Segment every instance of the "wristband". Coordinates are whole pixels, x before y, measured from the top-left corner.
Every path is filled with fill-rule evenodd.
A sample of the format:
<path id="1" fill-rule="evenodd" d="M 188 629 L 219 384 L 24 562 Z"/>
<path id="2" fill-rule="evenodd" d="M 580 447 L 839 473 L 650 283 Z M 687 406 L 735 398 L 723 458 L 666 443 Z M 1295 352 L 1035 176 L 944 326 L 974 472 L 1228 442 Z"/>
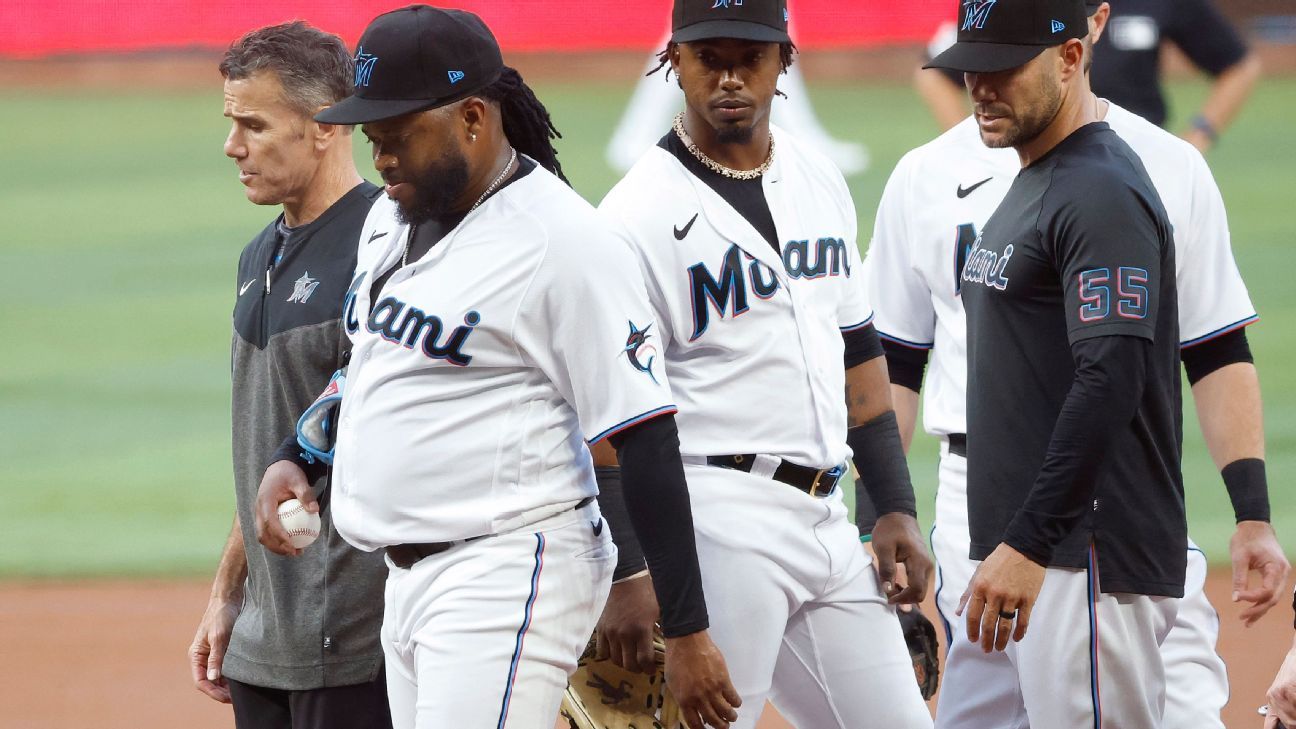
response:
<path id="1" fill-rule="evenodd" d="M 1237 521 L 1270 521 L 1270 508 L 1265 467 L 1265 462 L 1258 458 L 1247 458 L 1233 461 L 1222 469 L 1221 474 L 1230 498 Z"/>
<path id="2" fill-rule="evenodd" d="M 852 458 L 858 472 L 856 484 L 857 504 L 859 495 L 865 495 L 873 505 L 877 516 L 893 513 L 904 513 L 916 517 L 916 501 L 909 475 L 908 466 L 901 444 L 895 412 L 889 410 L 864 424 L 847 429 L 847 442 L 853 453 Z M 871 531 L 871 527 L 860 531 Z"/>
<path id="3" fill-rule="evenodd" d="M 1194 116 L 1190 123 L 1192 128 L 1205 134 L 1212 144 L 1218 143 L 1218 133 L 1215 127 L 1201 114 Z"/>

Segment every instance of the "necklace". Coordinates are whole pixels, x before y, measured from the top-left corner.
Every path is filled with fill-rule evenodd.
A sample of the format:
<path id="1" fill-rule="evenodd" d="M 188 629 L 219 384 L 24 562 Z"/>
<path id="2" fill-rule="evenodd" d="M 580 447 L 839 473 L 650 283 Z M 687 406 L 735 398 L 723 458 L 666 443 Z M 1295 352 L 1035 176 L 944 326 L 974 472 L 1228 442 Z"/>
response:
<path id="1" fill-rule="evenodd" d="M 465 215 L 470 214 L 482 204 L 502 183 L 518 158 L 516 149 L 511 147 L 509 161 L 478 199 L 473 204 Z M 408 256 L 411 243 L 417 227 L 412 225 L 406 239 L 401 261 L 402 268 L 408 265 Z"/>
<path id="2" fill-rule="evenodd" d="M 772 133 L 770 137 L 770 144 L 768 153 L 764 161 L 757 167 L 751 170 L 736 170 L 721 164 L 712 159 L 702 152 L 686 131 L 684 127 L 684 113 L 682 112 L 675 117 L 672 129 L 693 156 L 714 172 L 726 177 L 739 180 L 752 180 L 758 178 L 767 172 L 773 161 L 775 144 Z"/>

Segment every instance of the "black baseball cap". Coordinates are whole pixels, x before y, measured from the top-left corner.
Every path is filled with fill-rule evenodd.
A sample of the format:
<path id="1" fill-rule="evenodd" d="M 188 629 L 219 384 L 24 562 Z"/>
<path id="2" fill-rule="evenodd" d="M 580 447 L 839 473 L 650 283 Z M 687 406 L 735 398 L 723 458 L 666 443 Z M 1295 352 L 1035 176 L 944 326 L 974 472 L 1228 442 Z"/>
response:
<path id="1" fill-rule="evenodd" d="M 786 0 L 674 0 L 671 42 L 682 43 L 714 38 L 726 38 L 766 42 L 791 43 L 788 31 L 788 13 Z"/>
<path id="2" fill-rule="evenodd" d="M 382 120 L 444 105 L 467 97 L 498 80 L 504 67 L 501 52 L 495 37 L 479 17 L 466 11 L 414 5 L 378 15 L 366 28 L 359 42 L 355 58 L 355 91 L 351 96 L 318 113 L 315 120 L 332 124 L 358 124 Z"/>
<path id="3" fill-rule="evenodd" d="M 1084 0 L 963 0 L 960 13 L 957 42 L 926 64 L 923 68 L 940 68 L 973 73 L 988 73 L 1012 69 L 1028 63 L 1047 48 L 1060 45 L 1068 40 L 1082 38 L 1088 34 L 1087 13 Z"/>

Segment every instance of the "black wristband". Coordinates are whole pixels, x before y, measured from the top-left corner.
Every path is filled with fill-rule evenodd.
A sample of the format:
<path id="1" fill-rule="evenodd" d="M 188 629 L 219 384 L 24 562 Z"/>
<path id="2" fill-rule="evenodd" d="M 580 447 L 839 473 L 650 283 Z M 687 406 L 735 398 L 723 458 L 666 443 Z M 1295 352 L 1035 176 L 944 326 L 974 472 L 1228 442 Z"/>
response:
<path id="1" fill-rule="evenodd" d="M 603 467 L 596 466 L 595 474 L 599 492 L 598 501 L 602 515 L 611 530 L 611 537 L 618 550 L 617 564 L 614 570 L 613 581 L 618 581 L 638 573 L 646 569 L 646 563 L 641 546 L 635 534 L 625 502 L 621 482 L 621 471 L 619 466 Z"/>
<path id="2" fill-rule="evenodd" d="M 856 484 L 856 494 L 865 493 L 873 505 L 877 516 L 893 513 L 904 513 L 916 517 L 916 502 L 894 412 L 889 410 L 864 424 L 847 429 L 847 442 L 853 452 L 853 461 L 859 474 Z"/>
<path id="3" fill-rule="evenodd" d="M 309 483 L 313 484 L 326 475 L 328 468 L 324 463 L 304 452 L 297 441 L 295 433 L 285 439 L 271 457 L 267 464 L 267 468 L 277 462 L 287 460 L 297 464 L 305 474 Z"/>
<path id="4" fill-rule="evenodd" d="M 1233 461 L 1222 469 L 1221 474 L 1232 503 L 1237 521 L 1258 521 L 1269 522 L 1271 517 L 1265 466 L 1265 461 L 1257 458 L 1247 458 Z"/>

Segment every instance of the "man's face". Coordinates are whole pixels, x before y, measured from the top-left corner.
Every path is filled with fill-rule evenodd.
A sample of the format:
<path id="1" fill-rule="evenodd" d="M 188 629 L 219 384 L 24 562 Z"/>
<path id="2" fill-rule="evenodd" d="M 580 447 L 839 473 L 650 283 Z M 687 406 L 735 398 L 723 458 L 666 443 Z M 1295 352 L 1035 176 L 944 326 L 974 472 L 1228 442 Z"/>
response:
<path id="1" fill-rule="evenodd" d="M 248 199 L 257 205 L 276 205 L 300 199 L 314 178 L 322 157 L 315 145 L 316 122 L 292 108 L 284 101 L 282 85 L 274 71 L 259 71 L 244 79 L 227 79 L 224 84 L 224 116 L 232 120 L 232 126 L 224 145 L 224 153 L 235 161 Z"/>
<path id="2" fill-rule="evenodd" d="M 450 212 L 455 202 L 461 198 L 469 180 L 468 162 L 454 131 L 454 122 L 459 104 L 364 124 L 362 130 L 371 144 L 375 168 L 383 178 L 388 196 L 397 203 L 399 217 L 404 223 L 418 224 Z"/>
<path id="3" fill-rule="evenodd" d="M 1058 48 L 1049 48 L 1030 62 L 1017 68 L 993 73 L 966 73 L 965 79 L 974 107 L 974 113 L 983 143 L 990 148 L 1020 147 L 1034 139 L 1050 125 L 1061 107 L 1061 89 L 1056 66 Z"/>
<path id="4" fill-rule="evenodd" d="M 695 42 L 678 44 L 672 59 L 674 72 L 678 75 L 689 107 L 703 118 L 715 131 L 719 142 L 743 144 L 751 140 L 756 123 L 768 118 L 781 69 L 779 44 L 731 39 L 709 39 Z"/>

